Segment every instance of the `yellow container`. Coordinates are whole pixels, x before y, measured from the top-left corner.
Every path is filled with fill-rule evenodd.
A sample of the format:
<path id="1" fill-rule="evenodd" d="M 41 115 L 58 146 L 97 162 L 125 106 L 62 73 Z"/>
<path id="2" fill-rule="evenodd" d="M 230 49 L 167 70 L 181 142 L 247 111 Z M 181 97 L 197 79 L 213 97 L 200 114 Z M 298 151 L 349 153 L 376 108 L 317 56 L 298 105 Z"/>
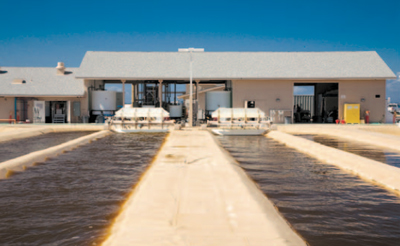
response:
<path id="1" fill-rule="evenodd" d="M 360 104 L 344 104 L 344 119 L 346 123 L 353 124 L 360 124 Z"/>

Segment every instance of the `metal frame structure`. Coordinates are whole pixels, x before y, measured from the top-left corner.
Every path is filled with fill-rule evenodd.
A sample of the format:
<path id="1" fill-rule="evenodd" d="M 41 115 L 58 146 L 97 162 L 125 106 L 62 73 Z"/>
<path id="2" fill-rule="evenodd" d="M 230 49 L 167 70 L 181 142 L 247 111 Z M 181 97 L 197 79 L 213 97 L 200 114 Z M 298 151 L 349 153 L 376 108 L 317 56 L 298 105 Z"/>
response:
<path id="1" fill-rule="evenodd" d="M 134 105 L 140 106 L 145 105 L 150 105 L 159 106 L 161 101 L 163 103 L 163 107 L 169 104 L 175 104 L 177 100 L 178 94 L 186 94 L 186 91 L 177 91 L 177 85 L 185 85 L 190 84 L 190 81 L 178 80 L 165 80 L 161 82 L 161 83 L 157 80 L 140 80 L 136 81 L 132 80 L 127 80 L 123 82 L 119 80 L 104 80 L 103 82 L 106 84 L 132 84 L 133 88 L 133 97 L 134 99 L 132 103 Z M 196 95 L 198 91 L 197 85 L 208 84 L 224 84 L 226 88 L 229 87 L 227 80 L 212 80 L 208 81 L 202 81 L 196 82 L 196 87 L 195 89 Z M 162 97 L 160 101 L 160 84 L 162 88 Z M 149 97 L 153 99 L 149 101 Z M 172 97 L 175 100 L 171 101 Z M 197 100 L 197 96 L 195 97 Z M 124 91 L 124 85 L 123 88 Z"/>

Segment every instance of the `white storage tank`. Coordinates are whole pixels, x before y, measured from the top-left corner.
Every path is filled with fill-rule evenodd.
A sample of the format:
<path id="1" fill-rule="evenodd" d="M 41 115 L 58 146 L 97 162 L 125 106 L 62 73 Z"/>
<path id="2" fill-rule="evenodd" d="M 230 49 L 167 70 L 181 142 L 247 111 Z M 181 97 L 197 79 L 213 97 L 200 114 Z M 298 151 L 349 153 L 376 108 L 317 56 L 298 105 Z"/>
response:
<path id="1" fill-rule="evenodd" d="M 91 105 L 91 109 L 99 111 L 100 110 L 112 111 L 117 110 L 116 104 L 117 106 L 116 98 L 117 92 L 115 91 L 92 91 Z"/>
<path id="2" fill-rule="evenodd" d="M 168 110 L 170 114 L 170 118 L 178 118 L 182 117 L 182 105 L 178 104 L 180 105 L 170 105 L 168 106 Z"/>
<path id="3" fill-rule="evenodd" d="M 121 92 L 116 92 L 116 105 L 117 109 L 122 108 L 124 104 L 123 102 L 123 98 L 121 97 L 123 97 L 123 93 Z"/>
<path id="4" fill-rule="evenodd" d="M 231 108 L 231 92 L 229 91 L 209 91 L 211 92 L 206 92 L 206 110 L 209 111 L 214 111 L 221 107 L 227 108 Z"/>

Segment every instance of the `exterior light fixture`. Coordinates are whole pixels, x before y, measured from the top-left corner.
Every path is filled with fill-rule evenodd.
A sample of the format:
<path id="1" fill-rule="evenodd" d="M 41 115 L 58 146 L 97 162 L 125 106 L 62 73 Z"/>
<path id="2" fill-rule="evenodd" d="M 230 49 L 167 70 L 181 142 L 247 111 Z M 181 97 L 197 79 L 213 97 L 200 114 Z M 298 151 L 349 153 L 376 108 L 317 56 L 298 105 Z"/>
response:
<path id="1" fill-rule="evenodd" d="M 276 102 L 280 102 L 280 98 L 276 98 Z"/>
<path id="2" fill-rule="evenodd" d="M 193 100 L 192 89 L 193 91 L 192 85 L 193 79 L 192 68 L 193 60 L 192 53 L 195 52 L 204 52 L 204 48 L 180 48 L 179 47 L 178 52 L 182 52 L 189 53 L 190 55 L 190 92 L 189 96 L 190 100 L 189 111 L 189 127 L 193 127 Z"/>
<path id="3" fill-rule="evenodd" d="M 365 102 L 367 100 L 365 98 L 361 98 L 361 102 Z"/>

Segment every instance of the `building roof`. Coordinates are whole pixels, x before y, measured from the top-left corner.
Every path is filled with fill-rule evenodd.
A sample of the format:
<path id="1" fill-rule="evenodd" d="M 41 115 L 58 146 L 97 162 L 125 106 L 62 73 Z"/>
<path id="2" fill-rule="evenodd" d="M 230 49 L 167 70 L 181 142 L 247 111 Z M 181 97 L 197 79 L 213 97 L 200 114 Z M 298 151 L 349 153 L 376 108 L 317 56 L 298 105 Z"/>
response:
<path id="1" fill-rule="evenodd" d="M 193 53 L 193 78 L 202 80 L 259 79 L 386 79 L 391 79 L 396 77 L 392 71 L 375 51 L 366 52 L 207 52 Z M 137 80 L 156 79 L 187 80 L 189 76 L 189 65 L 190 57 L 188 53 L 178 52 L 100 52 L 88 51 L 85 56 L 77 73 L 76 78 L 99 79 L 130 79 Z"/>
<path id="2" fill-rule="evenodd" d="M 0 67 L 0 96 L 83 96 L 85 90 L 83 81 L 75 78 L 75 73 L 78 68 L 66 68 L 66 72 L 65 75 L 56 75 L 56 68 L 46 67 L 40 67 L 36 68 L 28 67 Z M 22 81 L 26 83 L 18 83 Z"/>

